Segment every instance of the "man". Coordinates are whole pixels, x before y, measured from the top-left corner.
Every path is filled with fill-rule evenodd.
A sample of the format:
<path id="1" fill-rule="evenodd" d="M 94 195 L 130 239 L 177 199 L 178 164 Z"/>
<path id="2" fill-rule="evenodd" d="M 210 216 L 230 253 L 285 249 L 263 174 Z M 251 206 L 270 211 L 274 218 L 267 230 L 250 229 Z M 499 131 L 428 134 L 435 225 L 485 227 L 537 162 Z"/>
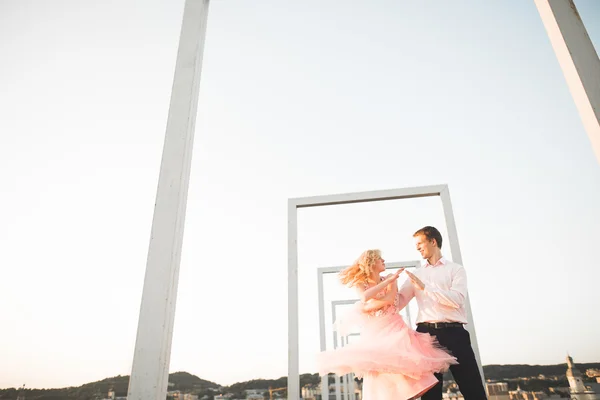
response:
<path id="1" fill-rule="evenodd" d="M 483 400 L 487 398 L 475 356 L 471 345 L 469 332 L 463 327 L 467 322 L 465 307 L 465 301 L 467 297 L 467 280 L 465 271 L 463 267 L 443 257 L 441 252 L 442 244 L 442 238 L 440 232 L 434 227 L 426 226 L 414 234 L 417 249 L 425 260 L 424 266 L 416 269 L 414 274 L 408 273 L 409 278 L 401 288 L 398 294 L 401 308 L 407 305 L 410 300 L 415 296 L 419 309 L 417 319 L 417 331 L 435 336 L 439 342 L 443 346 L 457 358 L 459 364 L 451 366 L 450 370 L 465 400 Z M 437 385 L 422 396 L 421 400 L 441 400 L 442 396 L 443 374 L 435 374 L 439 381 Z"/>

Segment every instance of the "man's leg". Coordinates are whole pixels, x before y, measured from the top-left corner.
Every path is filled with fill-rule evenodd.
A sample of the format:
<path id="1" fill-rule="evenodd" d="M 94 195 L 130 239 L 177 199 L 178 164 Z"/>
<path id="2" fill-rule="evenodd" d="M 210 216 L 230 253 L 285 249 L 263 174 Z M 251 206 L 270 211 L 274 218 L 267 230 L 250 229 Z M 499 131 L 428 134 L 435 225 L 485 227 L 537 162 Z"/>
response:
<path id="1" fill-rule="evenodd" d="M 471 345 L 469 332 L 465 329 L 459 328 L 447 328 L 447 330 L 452 330 L 452 346 L 447 348 L 452 351 L 453 355 L 457 358 L 459 364 L 450 366 L 450 370 L 465 400 L 486 400 L 487 398 L 480 373 L 473 350 Z"/>
<path id="2" fill-rule="evenodd" d="M 430 389 L 419 398 L 422 400 L 438 400 L 442 399 L 443 379 L 443 374 L 435 373 L 434 375 L 438 380 L 438 384 L 437 384 Z"/>
<path id="3" fill-rule="evenodd" d="M 442 400 L 443 378 L 443 374 L 439 373 L 436 373 L 435 376 L 438 380 L 438 384 L 433 387 L 421 396 L 421 400 Z M 422 326 L 417 326 L 417 332 L 428 333 L 435 337 L 433 330 Z M 438 336 L 438 342 L 442 343 Z"/>

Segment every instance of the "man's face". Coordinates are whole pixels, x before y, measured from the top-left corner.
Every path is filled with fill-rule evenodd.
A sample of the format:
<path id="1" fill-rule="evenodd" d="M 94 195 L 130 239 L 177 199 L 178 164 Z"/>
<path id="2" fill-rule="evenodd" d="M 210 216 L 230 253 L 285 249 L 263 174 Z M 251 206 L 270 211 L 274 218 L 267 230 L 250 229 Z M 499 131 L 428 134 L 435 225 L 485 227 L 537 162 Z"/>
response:
<path id="1" fill-rule="evenodd" d="M 417 250 L 419 251 L 423 259 L 428 259 L 433 255 L 436 248 L 436 244 L 434 240 L 429 241 L 425 235 L 419 235 L 414 238 Z"/>

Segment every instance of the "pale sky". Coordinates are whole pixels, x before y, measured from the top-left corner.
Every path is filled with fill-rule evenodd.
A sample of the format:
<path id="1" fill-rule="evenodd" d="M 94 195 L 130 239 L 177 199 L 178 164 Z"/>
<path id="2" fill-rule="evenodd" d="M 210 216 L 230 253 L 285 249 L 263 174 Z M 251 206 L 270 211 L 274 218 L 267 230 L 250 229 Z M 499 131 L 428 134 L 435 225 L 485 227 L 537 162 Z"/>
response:
<path id="1" fill-rule="evenodd" d="M 593 250 L 600 240 L 600 169 L 533 1 L 447 1 L 233 0 L 213 2 L 210 7 L 170 371 L 186 371 L 221 384 L 287 375 L 287 198 L 438 184 L 449 184 L 483 364 L 554 364 L 563 362 L 568 351 L 577 362 L 600 362 L 598 296 L 600 264 Z M 0 0 L 0 183 L 0 258 L 1 272 L 0 387 L 64 387 L 130 373 L 158 175 L 184 1 Z M 381 248 L 387 261 L 418 260 L 411 236 L 416 229 L 432 223 L 447 237 L 440 200 L 426 199 L 303 210 L 299 215 L 301 372 L 314 372 L 313 356 L 319 349 L 315 268 L 349 264 L 366 248 Z M 597 49 L 600 42 L 600 3 L 596 0 L 575 1 Z M 328 301 L 342 292 L 334 279 L 327 280 Z"/>

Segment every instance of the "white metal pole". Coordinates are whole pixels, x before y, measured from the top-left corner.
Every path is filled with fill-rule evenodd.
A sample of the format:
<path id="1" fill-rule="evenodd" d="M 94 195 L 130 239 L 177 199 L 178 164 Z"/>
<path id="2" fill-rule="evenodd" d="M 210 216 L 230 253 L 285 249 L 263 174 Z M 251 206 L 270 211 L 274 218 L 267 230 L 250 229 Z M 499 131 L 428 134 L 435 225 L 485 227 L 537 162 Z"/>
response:
<path id="1" fill-rule="evenodd" d="M 320 335 L 320 350 L 325 352 L 326 348 L 326 333 L 325 326 L 324 303 L 324 274 L 319 270 L 317 271 L 318 279 L 318 293 L 319 313 Z M 325 375 L 321 377 L 321 392 L 322 400 L 329 400 L 329 390 L 328 385 L 329 379 L 329 375 Z M 332 321 L 335 322 L 335 306 L 333 309 L 333 317 Z M 336 346 L 336 337 L 334 331 L 334 350 Z"/>
<path id="2" fill-rule="evenodd" d="M 159 177 L 140 312 L 131 376 L 128 391 L 128 400 L 165 400 L 167 392 L 171 347 L 185 217 L 200 80 L 208 11 L 209 0 L 186 0 L 181 31 Z"/>
<path id="3" fill-rule="evenodd" d="M 297 208 L 296 204 L 293 200 L 289 200 L 288 205 L 288 365 L 287 400 L 300 400 L 299 365 L 299 320 L 298 313 L 299 309 L 298 304 L 298 257 L 297 234 Z"/>
<path id="4" fill-rule="evenodd" d="M 341 399 L 344 400 L 348 400 L 347 396 L 348 388 L 347 382 L 348 374 L 347 374 L 340 376 L 341 380 L 341 390 L 342 388 L 341 395 Z M 347 336 L 341 336 L 340 339 L 340 343 L 341 347 L 345 347 L 345 345 L 347 342 Z"/>
<path id="5" fill-rule="evenodd" d="M 598 161 L 600 164 L 600 60 L 573 1 L 569 0 L 535 0 L 536 5 L 574 100 Z"/>
<path id="6" fill-rule="evenodd" d="M 445 189 L 440 192 L 440 199 L 441 197 L 444 212 L 448 235 L 448 241 L 450 245 L 453 261 L 461 265 L 463 265 L 461 252 L 458 239 L 458 235 L 452 207 L 448 186 Z M 475 325 L 471 309 L 469 296 L 466 297 L 465 304 L 465 308 L 467 315 L 467 329 L 469 333 L 473 350 L 480 372 L 484 388 L 485 386 L 485 378 L 481 361 L 476 333 L 475 329 Z"/>
<path id="7" fill-rule="evenodd" d="M 329 400 L 329 380 L 327 375 L 327 379 L 324 383 L 322 380 L 322 400 Z M 341 400 L 341 388 L 340 377 L 337 375 L 335 375 L 335 392 L 336 400 Z M 340 345 L 343 343 L 343 336 L 341 336 L 339 331 L 336 331 L 334 327 L 333 332 L 333 348 L 334 350 L 338 348 L 338 335 L 340 335 Z M 335 303 L 332 307 L 332 320 L 334 324 L 337 320 L 336 309 Z"/>

